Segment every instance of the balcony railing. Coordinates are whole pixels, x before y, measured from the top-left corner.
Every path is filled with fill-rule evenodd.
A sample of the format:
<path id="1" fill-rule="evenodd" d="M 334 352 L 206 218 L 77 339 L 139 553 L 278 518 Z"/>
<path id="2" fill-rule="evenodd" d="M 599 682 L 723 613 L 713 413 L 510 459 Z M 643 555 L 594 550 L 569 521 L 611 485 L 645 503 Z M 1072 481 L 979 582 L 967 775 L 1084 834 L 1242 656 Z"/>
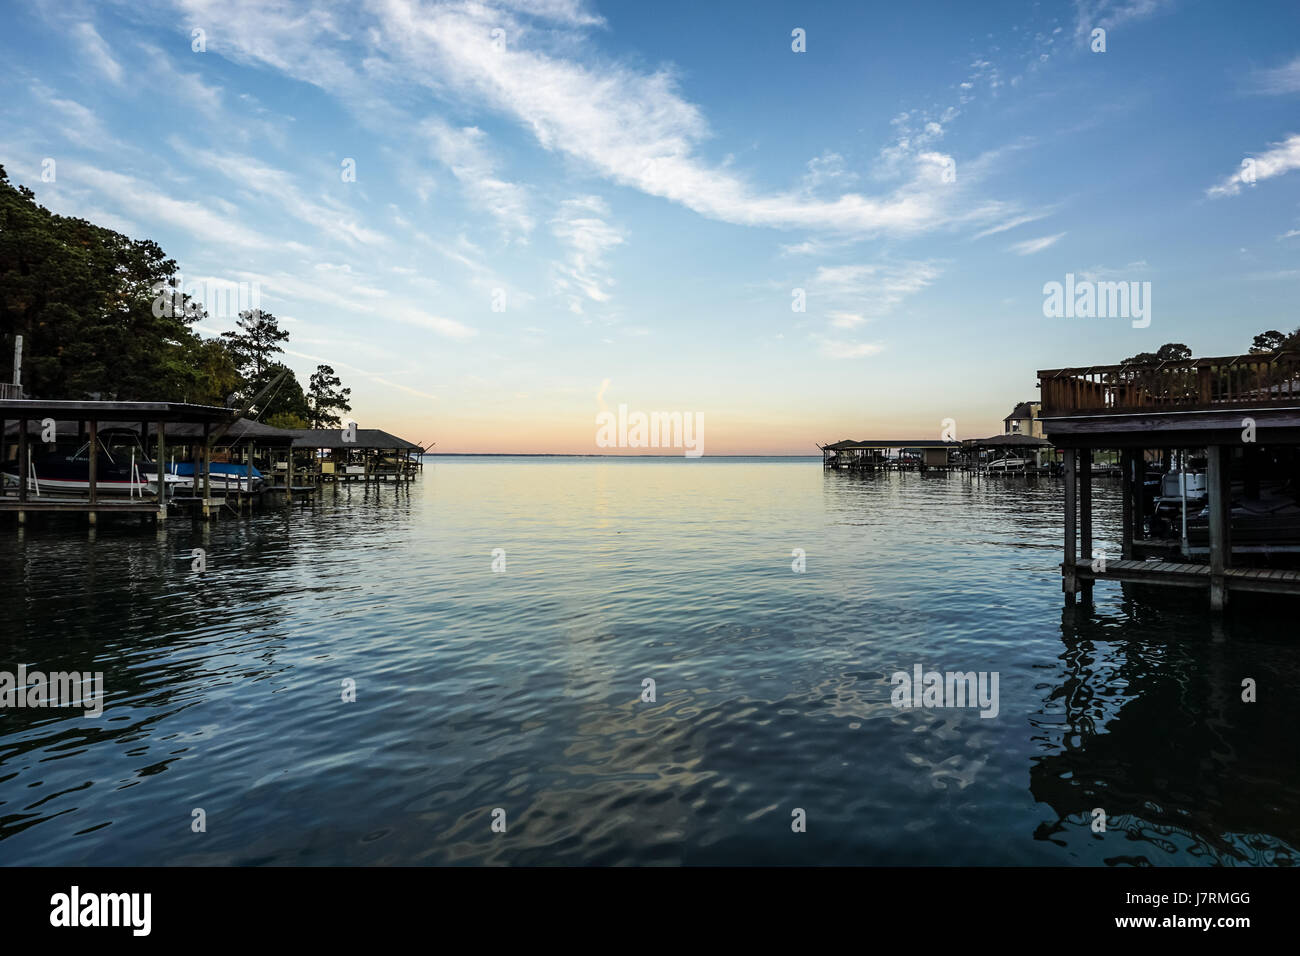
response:
<path id="1" fill-rule="evenodd" d="M 1171 410 L 1209 410 L 1226 407 L 1262 407 L 1300 404 L 1300 352 L 1289 351 L 1155 363 L 1150 365 L 1120 365 L 1038 371 L 1043 417 Z"/>

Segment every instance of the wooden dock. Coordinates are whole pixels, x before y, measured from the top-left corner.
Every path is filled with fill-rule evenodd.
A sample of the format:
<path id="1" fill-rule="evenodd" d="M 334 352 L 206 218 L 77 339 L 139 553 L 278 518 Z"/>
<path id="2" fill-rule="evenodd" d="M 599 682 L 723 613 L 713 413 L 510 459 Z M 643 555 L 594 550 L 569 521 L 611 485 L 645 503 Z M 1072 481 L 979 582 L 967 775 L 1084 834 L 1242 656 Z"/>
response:
<path id="1" fill-rule="evenodd" d="M 1234 549 L 1232 541 L 1232 502 L 1259 500 L 1261 479 L 1271 472 L 1288 480 L 1300 462 L 1300 353 L 1276 352 L 1138 365 L 1119 365 L 1039 371 L 1044 433 L 1064 455 L 1065 555 L 1061 566 L 1066 603 L 1091 598 L 1094 581 L 1111 580 L 1195 588 L 1208 592 L 1211 610 L 1223 611 L 1233 591 L 1251 591 L 1300 596 L 1300 568 L 1278 566 L 1297 557 L 1260 539 L 1258 528 L 1248 547 Z M 1202 455 L 1206 462 L 1208 529 L 1205 562 L 1190 561 L 1195 551 L 1182 542 L 1171 555 L 1168 541 L 1156 540 L 1147 524 L 1145 482 L 1149 460 L 1170 461 L 1173 452 Z M 1105 556 L 1104 570 L 1093 554 L 1092 459 L 1098 449 L 1119 449 L 1122 511 L 1121 554 Z M 1141 560 L 1156 552 L 1158 560 Z"/>
<path id="2" fill-rule="evenodd" d="M 93 525 L 100 514 L 151 514 L 161 521 L 171 512 L 184 512 L 207 519 L 225 512 L 242 514 L 270 501 L 286 504 L 315 502 L 325 483 L 356 481 L 367 485 L 408 485 L 422 470 L 421 447 L 378 429 L 280 429 L 241 417 L 233 409 L 165 402 L 52 401 L 0 398 L 0 465 L 9 465 L 18 478 L 9 486 L 0 480 L 0 513 L 16 513 L 20 525 L 32 513 L 83 513 Z M 87 492 L 49 492 L 33 479 L 33 446 L 37 445 L 43 422 L 52 422 L 59 441 L 85 441 L 95 450 L 104 434 L 127 435 L 149 451 L 158 466 L 166 471 L 169 451 L 182 450 L 181 462 L 193 463 L 195 477 L 184 490 L 156 481 L 156 489 L 127 498 L 107 496 L 96 473 L 100 455 L 88 454 Z M 234 467 L 218 476 L 211 468 L 214 461 Z M 237 487 L 226 478 L 239 478 L 246 487 Z M 254 460 L 263 480 L 254 481 Z"/>
<path id="3" fill-rule="evenodd" d="M 953 454 L 962 451 L 961 442 L 932 439 L 902 440 L 897 439 L 844 440 L 819 447 L 823 455 L 823 467 L 828 470 L 867 471 L 939 470 L 960 467 L 960 461 L 953 461 Z M 890 458 L 889 451 L 920 453 L 914 458 L 904 460 L 901 455 Z"/>

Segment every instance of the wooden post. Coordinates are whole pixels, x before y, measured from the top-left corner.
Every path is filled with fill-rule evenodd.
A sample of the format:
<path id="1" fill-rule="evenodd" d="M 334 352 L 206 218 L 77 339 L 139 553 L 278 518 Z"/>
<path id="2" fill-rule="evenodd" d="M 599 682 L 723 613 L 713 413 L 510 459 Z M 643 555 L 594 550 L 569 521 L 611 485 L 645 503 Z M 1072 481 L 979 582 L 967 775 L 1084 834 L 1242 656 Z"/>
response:
<path id="1" fill-rule="evenodd" d="M 1092 471 L 1093 453 L 1091 448 L 1078 450 L 1080 529 L 1080 540 L 1081 560 L 1085 563 L 1092 561 Z M 1088 602 L 1092 599 L 1093 582 L 1092 578 L 1085 578 L 1080 583 L 1083 599 Z"/>
<path id="2" fill-rule="evenodd" d="M 1210 603 L 1212 611 L 1221 612 L 1226 608 L 1228 597 L 1224 573 L 1230 562 L 1229 519 L 1227 507 L 1229 501 L 1226 488 L 1228 484 L 1227 461 L 1229 450 L 1223 446 L 1212 446 L 1207 449 L 1208 464 L 1208 504 L 1210 509 L 1209 528 L 1210 563 Z"/>
<path id="3" fill-rule="evenodd" d="M 165 521 L 167 509 L 166 476 L 166 452 L 165 423 L 159 420 L 156 424 L 157 434 L 157 455 L 156 470 L 158 485 L 156 493 L 158 508 L 157 516 L 159 521 Z"/>
<path id="4" fill-rule="evenodd" d="M 1076 466 L 1079 452 L 1073 448 L 1066 448 L 1064 452 L 1064 472 L 1065 486 L 1064 505 L 1065 533 L 1063 575 L 1063 588 L 1067 605 L 1074 605 L 1077 587 L 1075 567 L 1077 562 L 1076 513 Z"/>
<path id="5" fill-rule="evenodd" d="M 1135 459 L 1132 488 L 1133 514 L 1132 538 L 1135 542 L 1144 538 L 1145 504 L 1145 487 L 1146 463 L 1144 449 L 1134 449 L 1133 453 Z"/>
<path id="6" fill-rule="evenodd" d="M 209 436 L 210 425 L 204 422 L 203 429 L 203 454 L 202 465 L 203 469 L 202 494 L 203 499 L 202 506 L 202 514 L 207 519 L 210 515 L 209 505 L 210 489 L 210 451 Z"/>
<path id="7" fill-rule="evenodd" d="M 30 467 L 30 444 L 28 438 L 28 421 L 24 418 L 19 420 L 18 453 L 18 470 L 19 476 L 18 497 L 20 503 L 25 503 L 28 499 L 28 490 L 27 486 Z M 25 512 L 21 509 L 17 512 L 19 525 L 25 523 Z"/>
<path id="8" fill-rule="evenodd" d="M 89 423 L 89 469 L 88 473 L 89 493 L 89 501 L 91 505 L 97 504 L 98 498 L 97 479 L 98 437 L 97 428 L 98 422 L 92 418 Z M 96 522 L 96 514 L 93 510 L 88 513 L 89 523 L 93 526 Z"/>
<path id="9" fill-rule="evenodd" d="M 1121 524 L 1122 541 L 1121 546 L 1121 557 L 1126 560 L 1133 558 L 1132 534 L 1133 515 L 1134 477 L 1136 467 L 1136 462 L 1133 450 L 1126 448 L 1121 450 L 1121 478 L 1120 482 L 1122 519 Z"/>

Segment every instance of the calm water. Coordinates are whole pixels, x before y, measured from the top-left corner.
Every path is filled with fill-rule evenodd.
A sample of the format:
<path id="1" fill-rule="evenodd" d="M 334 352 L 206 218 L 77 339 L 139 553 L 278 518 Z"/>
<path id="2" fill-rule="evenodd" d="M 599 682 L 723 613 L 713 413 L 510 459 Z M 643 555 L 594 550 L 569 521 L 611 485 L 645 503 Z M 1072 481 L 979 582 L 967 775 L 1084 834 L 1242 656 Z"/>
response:
<path id="1" fill-rule="evenodd" d="M 432 459 L 412 489 L 327 493 L 314 509 L 223 519 L 206 529 L 175 518 L 164 529 L 106 519 L 89 545 L 84 520 L 40 518 L 20 534 L 10 517 L 0 529 L 0 669 L 103 670 L 109 699 L 98 721 L 71 710 L 0 710 L 0 864 L 432 864 L 463 863 L 1292 864 L 1300 847 L 1300 657 L 1292 614 L 1241 605 L 1223 628 L 1212 628 L 1202 596 L 1098 587 L 1095 609 L 1065 612 L 1060 589 L 1060 483 L 824 474 L 817 460 Z M 924 669 L 999 672 L 1000 714 L 983 720 L 975 709 L 900 710 L 890 705 L 891 673 Z M 1102 542 L 1117 530 L 1112 482 L 1098 490 Z M 207 549 L 209 571 L 190 571 L 192 547 Z M 1258 681 L 1259 702 L 1241 703 L 1242 678 Z M 1089 830 L 1094 806 L 1110 817 L 1104 836 Z M 791 832 L 792 808 L 807 811 L 807 833 Z M 507 833 L 491 832 L 493 808 L 505 809 Z M 207 833 L 191 832 L 193 809 L 206 811 Z M 657 701 L 641 702 L 643 679 L 656 681 Z M 794 548 L 806 551 L 806 572 L 792 572 Z M 496 548 L 505 549 L 505 572 L 491 570 Z M 357 701 L 340 700 L 350 678 Z"/>

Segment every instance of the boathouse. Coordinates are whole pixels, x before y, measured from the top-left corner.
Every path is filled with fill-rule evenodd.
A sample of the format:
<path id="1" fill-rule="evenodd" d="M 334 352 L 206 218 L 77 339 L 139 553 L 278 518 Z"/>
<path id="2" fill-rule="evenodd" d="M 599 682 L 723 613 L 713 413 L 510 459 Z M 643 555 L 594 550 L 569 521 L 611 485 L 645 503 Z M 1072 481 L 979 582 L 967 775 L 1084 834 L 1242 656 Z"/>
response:
<path id="1" fill-rule="evenodd" d="M 327 481 L 399 482 L 410 481 L 421 468 L 420 456 L 425 451 L 421 446 L 379 429 L 367 428 L 331 428 L 327 429 L 301 429 L 289 430 L 294 437 L 294 447 L 311 453 L 321 479 Z"/>
<path id="2" fill-rule="evenodd" d="M 233 409 L 183 403 L 161 402 L 38 400 L 34 399 L 0 399 L 0 469 L 11 474 L 13 479 L 0 479 L 0 512 L 14 512 L 22 524 L 28 512 L 85 512 L 93 525 L 99 513 L 154 513 L 164 518 L 167 507 L 167 482 L 158 482 L 152 496 L 128 496 L 126 500 L 101 498 L 98 476 L 99 454 L 88 454 L 86 497 L 43 496 L 37 493 L 31 448 L 47 430 L 57 441 L 69 437 L 84 439 L 92 451 L 99 449 L 101 426 L 120 429 L 125 426 L 137 427 L 143 445 L 149 445 L 151 430 L 154 437 L 156 461 L 167 461 L 166 427 L 175 424 L 193 425 L 208 459 L 211 435 L 216 429 L 234 422 L 237 414 Z"/>
<path id="3" fill-rule="evenodd" d="M 890 469 L 899 470 L 943 468 L 950 467 L 951 452 L 962 450 L 961 442 L 930 439 L 906 440 L 893 439 L 844 440 L 818 447 L 822 450 L 824 468 L 831 470 L 875 470 Z M 891 457 L 890 451 L 899 453 Z"/>
<path id="4" fill-rule="evenodd" d="M 1064 468 L 1064 558 L 1061 567 L 1066 602 L 1090 598 L 1094 581 L 1107 580 L 1176 586 L 1207 592 L 1212 610 L 1223 610 L 1233 592 L 1300 593 L 1300 352 L 1280 352 L 1170 361 L 1147 365 L 1116 365 L 1038 371 L 1044 433 L 1062 453 Z M 1122 531 L 1118 555 L 1094 552 L 1092 461 L 1098 448 L 1120 450 Z M 1174 521 L 1155 520 L 1153 501 L 1173 504 Z M 1204 495 L 1195 495 L 1197 474 L 1204 476 Z"/>

